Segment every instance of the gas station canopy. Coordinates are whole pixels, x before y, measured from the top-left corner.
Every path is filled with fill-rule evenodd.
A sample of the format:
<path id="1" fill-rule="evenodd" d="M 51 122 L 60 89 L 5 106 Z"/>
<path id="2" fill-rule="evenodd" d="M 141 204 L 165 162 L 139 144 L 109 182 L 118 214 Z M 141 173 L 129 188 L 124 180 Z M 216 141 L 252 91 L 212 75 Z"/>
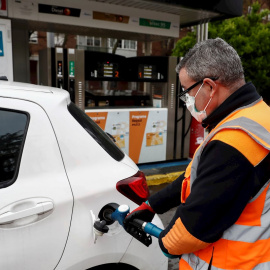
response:
<path id="1" fill-rule="evenodd" d="M 217 20 L 224 19 L 232 17 L 241 16 L 243 7 L 243 0 L 203 0 L 205 1 L 197 0 L 146 0 L 148 1 L 142 0 L 87 0 L 90 2 L 100 2 L 104 3 L 136 8 L 143 9 L 151 11 L 157 11 L 180 16 L 180 26 L 183 27 L 194 25 L 204 20 Z"/>
<path id="2" fill-rule="evenodd" d="M 243 0 L 208 0 L 204 1 L 196 0 L 126 0 L 80 0 L 76 1 L 64 0 L 42 0 L 22 1 L 10 0 L 8 3 L 8 17 L 12 19 L 17 25 L 21 22 L 26 22 L 29 30 L 48 31 L 62 33 L 69 33 L 83 35 L 105 37 L 143 41 L 148 41 L 163 40 L 169 38 L 178 38 L 180 27 L 195 25 L 210 21 L 223 19 L 242 15 L 242 10 Z"/>

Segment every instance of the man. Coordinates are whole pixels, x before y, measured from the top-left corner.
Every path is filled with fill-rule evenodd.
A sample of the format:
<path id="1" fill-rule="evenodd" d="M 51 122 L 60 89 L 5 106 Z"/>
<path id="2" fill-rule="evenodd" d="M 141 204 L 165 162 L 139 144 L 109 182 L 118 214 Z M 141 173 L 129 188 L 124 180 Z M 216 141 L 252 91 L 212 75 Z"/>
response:
<path id="1" fill-rule="evenodd" d="M 270 269 L 270 192 L 269 188 L 270 178 L 270 109 L 260 97 L 252 83 L 245 83 L 244 73 L 240 58 L 234 49 L 222 39 L 218 38 L 201 42 L 195 45 L 180 62 L 177 68 L 183 91 L 180 96 L 193 116 L 210 132 L 196 152 L 185 173 L 164 189 L 150 197 L 148 201 L 133 211 L 125 220 L 125 224 L 135 218 L 140 218 L 146 221 L 151 221 L 155 213 L 161 214 L 177 206 L 175 214 L 169 225 L 161 234 L 159 238 L 159 243 L 163 252 L 180 256 L 179 269 Z"/>

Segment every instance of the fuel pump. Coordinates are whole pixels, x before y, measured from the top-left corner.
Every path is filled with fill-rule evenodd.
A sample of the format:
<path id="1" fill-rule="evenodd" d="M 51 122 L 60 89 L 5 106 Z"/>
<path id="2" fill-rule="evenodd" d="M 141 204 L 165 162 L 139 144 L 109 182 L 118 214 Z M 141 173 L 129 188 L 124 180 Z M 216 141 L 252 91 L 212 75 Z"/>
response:
<path id="1" fill-rule="evenodd" d="M 43 50 L 39 52 L 39 76 L 40 84 L 43 85 L 51 86 L 60 88 L 65 89 L 67 89 L 67 85 L 66 81 L 67 77 L 67 72 L 65 67 L 66 59 L 66 54 L 64 49 L 59 47 L 55 47 L 57 48 L 48 48 Z"/>
<path id="2" fill-rule="evenodd" d="M 70 94 L 71 101 L 74 102 L 75 102 L 75 49 L 68 49 L 67 52 L 67 56 L 68 74 L 68 89 L 67 89 Z"/>
<path id="3" fill-rule="evenodd" d="M 185 108 L 181 105 L 180 107 L 178 102 L 177 93 L 179 90 L 179 84 L 178 75 L 175 70 L 175 68 L 179 60 L 177 57 L 169 56 L 171 57 L 163 56 L 142 56 L 138 57 L 133 57 L 127 58 L 128 64 L 128 70 L 129 80 L 137 84 L 137 87 L 150 95 L 153 107 L 158 108 L 167 108 L 166 139 L 166 160 L 182 159 L 188 157 L 188 137 L 184 135 L 187 128 L 185 123 L 188 123 L 189 115 L 185 113 Z M 182 140 L 178 134 L 182 136 Z M 180 121 L 182 122 L 180 126 Z"/>
<path id="4" fill-rule="evenodd" d="M 56 68 L 56 87 L 60 88 L 64 88 L 64 59 L 63 48 L 59 48 L 57 47 L 55 51 L 55 56 L 56 62 L 55 60 Z"/>

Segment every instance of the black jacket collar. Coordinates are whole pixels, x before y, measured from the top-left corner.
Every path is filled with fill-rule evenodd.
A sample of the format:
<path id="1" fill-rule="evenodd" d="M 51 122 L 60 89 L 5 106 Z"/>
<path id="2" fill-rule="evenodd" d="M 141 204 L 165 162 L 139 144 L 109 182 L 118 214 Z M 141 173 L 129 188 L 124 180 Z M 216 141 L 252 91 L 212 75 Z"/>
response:
<path id="1" fill-rule="evenodd" d="M 255 86 L 250 82 L 240 88 L 231 95 L 218 107 L 206 118 L 202 121 L 202 126 L 210 131 L 222 120 L 232 112 L 238 108 L 248 105 L 257 100 L 261 97 L 260 96 L 256 90 Z"/>

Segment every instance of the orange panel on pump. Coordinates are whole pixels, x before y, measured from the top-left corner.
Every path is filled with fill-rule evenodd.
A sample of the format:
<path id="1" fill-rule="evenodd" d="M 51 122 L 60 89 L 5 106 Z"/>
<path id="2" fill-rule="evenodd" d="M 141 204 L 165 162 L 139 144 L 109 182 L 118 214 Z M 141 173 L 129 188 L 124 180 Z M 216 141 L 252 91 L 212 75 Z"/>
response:
<path id="1" fill-rule="evenodd" d="M 139 161 L 140 154 L 143 140 L 145 131 L 145 129 L 148 117 L 148 111 L 133 111 L 135 112 L 130 112 L 130 119 L 129 123 L 130 127 L 130 131 L 129 138 L 130 138 L 129 145 L 129 155 L 132 160 L 136 163 L 140 162 Z"/>
<path id="2" fill-rule="evenodd" d="M 108 112 L 87 112 L 86 114 L 97 124 L 104 130 L 105 130 L 105 128 Z"/>

